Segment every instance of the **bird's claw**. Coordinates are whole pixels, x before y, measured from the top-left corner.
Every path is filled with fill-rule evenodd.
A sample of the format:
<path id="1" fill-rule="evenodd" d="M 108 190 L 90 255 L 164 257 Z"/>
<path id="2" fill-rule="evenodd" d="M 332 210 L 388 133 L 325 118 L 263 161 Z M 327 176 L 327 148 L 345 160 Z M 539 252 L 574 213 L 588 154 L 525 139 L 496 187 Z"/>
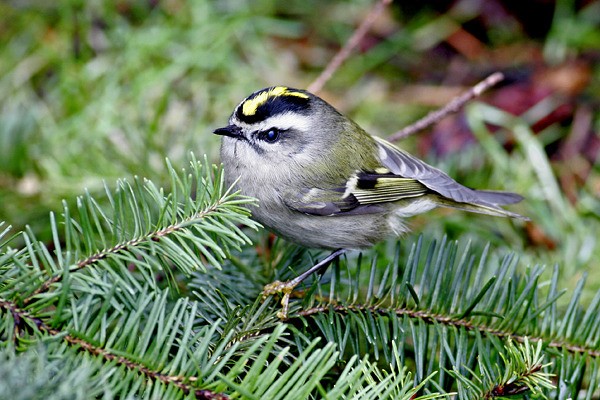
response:
<path id="1" fill-rule="evenodd" d="M 265 286 L 262 293 L 263 300 L 267 298 L 268 296 L 278 294 L 283 294 L 281 301 L 282 310 L 276 314 L 282 320 L 286 320 L 288 315 L 289 307 L 289 302 L 290 296 L 294 289 L 310 275 L 321 270 L 329 265 L 334 260 L 346 251 L 345 249 L 338 249 L 308 270 L 291 280 L 285 282 L 275 281 L 272 283 Z"/>
<path id="2" fill-rule="evenodd" d="M 289 306 L 289 301 L 291 293 L 298 284 L 295 280 L 285 282 L 277 281 L 273 282 L 264 286 L 262 294 L 263 300 L 270 296 L 270 295 L 283 294 L 280 303 L 283 309 L 277 313 L 277 317 L 282 320 L 286 320 L 288 316 Z"/>

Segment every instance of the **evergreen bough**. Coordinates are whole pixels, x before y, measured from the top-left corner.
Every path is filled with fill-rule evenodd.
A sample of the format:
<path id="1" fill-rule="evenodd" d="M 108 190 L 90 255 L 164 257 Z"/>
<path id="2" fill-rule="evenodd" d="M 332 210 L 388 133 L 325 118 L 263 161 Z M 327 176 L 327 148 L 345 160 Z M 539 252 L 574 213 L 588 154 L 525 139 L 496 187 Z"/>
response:
<path id="1" fill-rule="evenodd" d="M 75 208 L 64 205 L 61 217 L 50 214 L 51 241 L 42 244 L 29 229 L 11 237 L 9 226 L 0 225 L 0 398 L 27 399 L 149 398 L 252 399 L 343 399 L 516 398 L 595 399 L 600 391 L 600 293 L 588 304 L 582 304 L 583 279 L 571 295 L 558 288 L 558 267 L 548 274 L 542 266 L 533 266 L 524 274 L 517 271 L 518 258 L 511 254 L 499 259 L 488 246 L 480 252 L 467 243 L 419 238 L 411 245 L 398 244 L 392 254 L 385 250 L 341 259 L 320 281 L 316 279 L 297 292 L 288 321 L 277 320 L 278 302 L 260 297 L 262 285 L 272 278 L 249 240 L 247 228 L 258 229 L 246 206 L 255 203 L 224 186 L 220 168 L 192 159 L 189 170 L 177 171 L 168 164 L 171 180 L 167 191 L 141 178 L 118 181 L 114 189 L 107 187 L 104 202 L 87 193 L 77 199 Z M 282 278 L 311 265 L 308 251 L 276 242 L 271 268 Z M 571 300 L 558 302 L 563 294 Z"/>

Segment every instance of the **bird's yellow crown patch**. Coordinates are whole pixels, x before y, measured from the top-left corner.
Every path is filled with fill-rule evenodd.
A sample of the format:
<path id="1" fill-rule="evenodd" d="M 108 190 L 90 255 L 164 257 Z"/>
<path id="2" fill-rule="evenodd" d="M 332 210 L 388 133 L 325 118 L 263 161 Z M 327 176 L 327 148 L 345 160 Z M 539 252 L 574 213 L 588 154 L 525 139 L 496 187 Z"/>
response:
<path id="1" fill-rule="evenodd" d="M 254 97 L 245 101 L 242 105 L 242 111 L 243 115 L 247 116 L 251 116 L 255 114 L 260 106 L 265 103 L 271 98 L 281 96 L 294 96 L 307 99 L 310 97 L 304 93 L 296 91 L 290 90 L 286 87 L 282 86 L 277 86 L 270 89 L 262 91 Z"/>

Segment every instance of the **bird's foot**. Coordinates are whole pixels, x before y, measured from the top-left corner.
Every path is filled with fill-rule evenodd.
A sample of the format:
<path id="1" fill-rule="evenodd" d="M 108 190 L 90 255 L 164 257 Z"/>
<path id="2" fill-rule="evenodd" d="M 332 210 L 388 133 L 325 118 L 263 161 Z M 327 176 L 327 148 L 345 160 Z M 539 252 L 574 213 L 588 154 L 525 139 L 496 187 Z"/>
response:
<path id="1" fill-rule="evenodd" d="M 288 316 L 290 296 L 294 289 L 310 275 L 320 271 L 327 267 L 330 263 L 346 251 L 345 249 L 339 249 L 334 251 L 324 259 L 300 275 L 293 279 L 285 282 L 277 281 L 267 285 L 263 289 L 262 296 L 265 300 L 268 296 L 278 294 L 283 294 L 281 301 L 282 310 L 276 314 L 282 320 L 286 320 Z"/>
<path id="2" fill-rule="evenodd" d="M 300 282 L 297 282 L 295 279 L 287 282 L 275 281 L 264 286 L 262 294 L 263 299 L 266 299 L 268 296 L 282 294 L 281 302 L 282 310 L 277 313 L 277 317 L 282 320 L 286 320 L 288 315 L 289 307 L 289 302 L 290 296 L 294 289 Z"/>

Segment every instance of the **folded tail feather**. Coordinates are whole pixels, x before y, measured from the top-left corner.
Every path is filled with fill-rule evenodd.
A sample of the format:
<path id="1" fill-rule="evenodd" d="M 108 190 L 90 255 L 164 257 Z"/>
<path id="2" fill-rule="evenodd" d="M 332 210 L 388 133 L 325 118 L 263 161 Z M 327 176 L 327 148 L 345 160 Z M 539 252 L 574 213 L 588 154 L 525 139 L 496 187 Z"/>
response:
<path id="1" fill-rule="evenodd" d="M 497 204 L 504 204 L 502 203 L 489 203 L 482 201 L 482 203 L 470 203 L 458 202 L 442 196 L 435 196 L 434 202 L 439 206 L 448 207 L 461 210 L 494 216 L 507 217 L 528 221 L 531 219 L 520 214 L 509 211 L 497 206 Z M 495 201 L 502 200 L 502 197 L 492 197 L 488 199 L 496 199 Z M 514 201 L 510 196 L 505 200 L 512 200 L 512 203 L 516 202 L 519 200 Z M 484 192 L 487 194 L 495 194 L 499 192 Z M 513 193 L 505 193 L 510 195 Z M 510 202 L 505 204 L 511 204 Z M 519 197 L 519 195 L 514 195 Z"/>
<path id="2" fill-rule="evenodd" d="M 523 200 L 523 196 L 515 193 L 498 191 L 482 190 L 475 190 L 477 197 L 483 202 L 497 205 L 501 205 L 514 204 L 519 202 Z"/>

